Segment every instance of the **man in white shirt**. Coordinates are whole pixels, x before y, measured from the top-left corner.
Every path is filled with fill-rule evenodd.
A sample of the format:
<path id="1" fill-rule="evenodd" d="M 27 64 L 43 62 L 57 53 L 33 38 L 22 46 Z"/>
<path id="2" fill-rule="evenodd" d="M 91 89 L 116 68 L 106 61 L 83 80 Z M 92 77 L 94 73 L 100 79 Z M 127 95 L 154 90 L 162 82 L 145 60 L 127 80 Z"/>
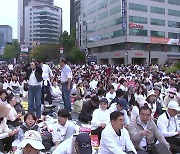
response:
<path id="1" fill-rule="evenodd" d="M 54 76 L 53 75 L 51 68 L 50 69 L 49 65 L 42 63 L 44 62 L 39 60 L 38 62 L 41 66 L 43 72 L 42 73 L 42 79 L 43 77 L 42 86 L 42 94 L 41 103 L 44 104 L 44 96 L 45 92 L 47 94 L 46 96 L 46 100 L 50 103 L 48 104 L 52 104 L 52 97 L 50 89 L 51 85 L 50 79 Z"/>
<path id="2" fill-rule="evenodd" d="M 170 101 L 168 105 L 168 110 L 166 111 L 161 115 L 159 117 L 157 121 L 157 125 L 159 130 L 163 135 L 166 139 L 168 143 L 169 142 L 171 149 L 172 152 L 176 153 L 180 152 L 180 128 L 177 115 L 178 111 L 180 111 L 180 107 L 178 103 L 175 101 Z"/>
<path id="3" fill-rule="evenodd" d="M 107 125 L 105 129 L 102 132 L 101 140 L 100 145 L 99 152 L 97 153 L 102 154 L 124 154 L 128 153 L 135 154 L 137 153 L 133 145 L 131 140 L 130 139 L 128 131 L 123 127 L 124 123 L 124 118 L 123 113 L 122 113 L 118 111 L 115 111 L 111 113 L 110 118 L 111 123 Z"/>
<path id="4" fill-rule="evenodd" d="M 61 71 L 61 76 L 62 92 L 62 98 L 64 102 L 64 108 L 71 112 L 71 100 L 70 95 L 72 87 L 72 71 L 71 69 L 67 64 L 66 60 L 63 57 L 60 61 Z"/>
<path id="5" fill-rule="evenodd" d="M 114 86 L 112 85 L 109 86 L 109 91 L 106 95 L 106 98 L 108 99 L 108 103 L 109 105 L 111 101 L 116 97 L 116 93 L 114 89 Z"/>
<path id="6" fill-rule="evenodd" d="M 96 90 L 98 82 L 98 80 L 97 76 L 94 76 L 93 80 L 89 83 L 89 85 L 92 90 Z"/>
<path id="7" fill-rule="evenodd" d="M 54 124 L 52 135 L 53 141 L 55 145 L 55 148 L 62 142 L 72 136 L 78 129 L 78 127 L 72 122 L 68 120 L 70 116 L 70 113 L 65 109 L 63 109 L 58 111 L 58 123 Z"/>

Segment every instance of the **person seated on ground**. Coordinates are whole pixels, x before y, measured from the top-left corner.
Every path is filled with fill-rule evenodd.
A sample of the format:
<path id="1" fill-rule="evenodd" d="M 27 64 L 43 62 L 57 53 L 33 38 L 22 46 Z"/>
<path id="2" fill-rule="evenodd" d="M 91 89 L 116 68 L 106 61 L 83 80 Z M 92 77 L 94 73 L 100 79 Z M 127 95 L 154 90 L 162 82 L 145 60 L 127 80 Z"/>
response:
<path id="1" fill-rule="evenodd" d="M 70 138 L 58 145 L 58 147 L 54 150 L 52 154 L 77 154 L 75 153 L 80 154 L 95 154 L 96 152 L 92 146 L 91 145 L 91 139 L 88 133 L 82 133 L 80 134 L 71 136 Z"/>
<path id="2" fill-rule="evenodd" d="M 88 101 L 83 104 L 82 110 L 78 117 L 79 121 L 86 123 L 90 122 L 92 119 L 92 117 L 93 111 L 99 107 L 99 98 L 97 96 L 93 96 L 92 95 L 91 100 Z"/>
<path id="3" fill-rule="evenodd" d="M 9 94 L 7 97 L 7 102 L 8 102 L 7 106 L 11 109 L 7 117 L 7 124 L 12 126 L 15 127 L 16 127 L 22 124 L 20 117 L 23 115 L 21 114 L 22 113 L 18 114 L 14 107 L 17 103 L 16 102 L 16 98 L 13 94 Z"/>
<path id="4" fill-rule="evenodd" d="M 7 104 L 7 98 L 6 100 L 7 94 L 6 90 L 2 89 L 0 92 L 0 102 L 2 102 L 6 104 Z"/>
<path id="5" fill-rule="evenodd" d="M 164 103 L 167 108 L 169 102 L 172 101 L 177 101 L 177 89 L 175 88 L 170 88 L 170 89 L 164 99 Z"/>
<path id="6" fill-rule="evenodd" d="M 57 82 L 55 78 L 52 83 L 51 89 L 51 93 L 54 99 L 58 98 L 59 99 L 63 98 L 62 97 L 62 91 L 60 89 L 60 87 L 59 87 Z"/>
<path id="7" fill-rule="evenodd" d="M 110 106 L 109 111 L 111 113 L 115 111 L 119 111 L 124 114 L 124 122 L 125 126 L 129 126 L 128 125 L 130 121 L 130 120 L 127 113 L 128 107 L 128 101 L 127 103 L 126 99 L 122 98 L 117 102 L 117 104 L 114 103 Z"/>
<path id="8" fill-rule="evenodd" d="M 147 150 L 149 145 L 153 145 L 155 144 L 155 140 L 158 140 L 161 144 L 165 145 L 166 148 L 169 148 L 169 144 L 168 144 L 163 136 L 159 131 L 156 125 L 152 119 L 151 118 L 151 112 L 152 112 L 150 108 L 146 105 L 140 108 L 140 114 L 136 119 L 135 121 L 131 121 L 128 127 L 129 133 L 132 141 L 136 149 L 139 153 L 147 153 L 151 151 L 145 151 Z"/>
<path id="9" fill-rule="evenodd" d="M 114 87 L 115 86 L 111 85 L 109 87 L 109 91 L 110 92 L 106 93 L 106 97 L 108 100 L 108 106 L 112 100 L 116 97 L 116 93 L 114 89 Z"/>
<path id="10" fill-rule="evenodd" d="M 110 122 L 105 128 L 102 132 L 101 137 L 100 147 L 99 150 L 99 154 L 125 154 L 127 153 L 136 154 L 136 151 L 133 145 L 131 140 L 130 139 L 128 132 L 123 126 L 124 126 L 124 117 L 123 113 L 122 113 L 118 111 L 115 111 L 110 114 Z"/>
<path id="11" fill-rule="evenodd" d="M 14 90 L 12 91 L 16 91 L 20 89 L 20 86 L 17 75 L 14 73 L 13 72 L 12 77 L 10 83 L 10 87 Z"/>
<path id="12" fill-rule="evenodd" d="M 180 112 L 180 107 L 178 103 L 175 101 L 170 101 L 168 105 L 168 110 L 166 111 L 161 115 L 159 117 L 157 121 L 157 125 L 159 130 L 163 135 L 166 139 L 169 144 L 170 144 L 171 150 L 173 152 L 180 152 L 180 138 L 176 136 L 180 136 L 180 129 L 177 114 L 179 110 Z"/>
<path id="13" fill-rule="evenodd" d="M 7 123 L 6 124 L 7 120 L 5 117 L 8 115 L 9 111 L 10 113 L 10 108 L 7 107 L 4 103 L 0 102 L 0 153 L 3 152 L 1 153 L 9 152 L 11 149 L 12 148 L 11 145 L 14 140 L 14 135 L 17 134 L 17 130 L 16 129 L 12 130 L 9 129 Z"/>
<path id="14" fill-rule="evenodd" d="M 17 139 L 14 141 L 12 145 L 14 150 L 16 150 L 17 145 L 21 142 L 24 137 L 25 132 L 29 130 L 34 130 L 40 132 L 40 128 L 39 127 L 36 123 L 37 118 L 36 117 L 34 114 L 35 113 L 29 113 L 29 112 L 25 114 L 24 119 L 24 123 L 20 126 Z"/>
<path id="15" fill-rule="evenodd" d="M 135 100 L 135 96 L 134 95 L 135 91 L 133 86 L 128 86 L 128 91 L 124 94 L 123 98 L 127 100 L 129 106 L 132 107 L 133 103 L 134 105 Z"/>
<path id="16" fill-rule="evenodd" d="M 108 110 L 107 111 L 108 104 L 108 100 L 106 98 L 102 98 L 99 102 L 99 109 L 96 109 L 93 113 L 91 124 L 91 134 L 94 135 L 98 135 L 98 139 L 100 142 L 101 137 L 101 133 L 102 131 L 110 121 L 110 114 Z"/>
<path id="17" fill-rule="evenodd" d="M 100 88 L 102 89 L 98 89 L 97 95 L 99 99 L 100 100 L 105 97 L 106 91 L 104 88 Z"/>
<path id="18" fill-rule="evenodd" d="M 29 130 L 25 132 L 23 140 L 22 140 L 18 146 L 18 148 L 15 152 L 15 154 L 42 154 L 44 153 L 40 151 L 46 148 L 44 146 L 42 143 L 42 139 L 40 133 L 34 130 Z"/>
<path id="19" fill-rule="evenodd" d="M 121 78 L 119 82 L 118 89 L 121 89 L 125 92 L 129 91 L 128 90 L 128 84 L 126 79 L 125 78 Z"/>
<path id="20" fill-rule="evenodd" d="M 146 99 L 141 95 L 138 95 L 140 96 L 137 96 L 135 103 L 134 102 L 133 107 L 131 113 L 130 121 L 132 121 L 136 120 L 136 119 L 139 115 L 139 109 L 143 106 L 145 105 L 143 104 L 148 103 L 144 100 Z"/>
<path id="21" fill-rule="evenodd" d="M 136 101 L 136 98 L 140 95 L 142 95 L 146 100 L 146 94 L 145 89 L 143 85 L 139 85 L 136 90 L 135 95 L 134 93 L 135 99 Z"/>
<path id="22" fill-rule="evenodd" d="M 55 145 L 55 147 L 56 149 L 58 145 L 65 140 L 72 136 L 78 129 L 74 123 L 72 121 L 68 120 L 71 115 L 70 114 L 67 109 L 62 109 L 58 111 L 58 123 L 54 124 L 52 134 L 53 141 Z"/>
<path id="23" fill-rule="evenodd" d="M 82 81 L 80 81 L 77 86 L 76 91 L 76 100 L 81 100 L 82 99 L 87 95 L 87 91 L 85 86 L 84 85 Z"/>
<path id="24" fill-rule="evenodd" d="M 116 103 L 122 98 L 123 98 L 124 93 L 121 89 L 117 89 L 119 90 L 116 90 L 116 97 L 111 101 L 110 105 L 111 107 L 111 104 Z"/>

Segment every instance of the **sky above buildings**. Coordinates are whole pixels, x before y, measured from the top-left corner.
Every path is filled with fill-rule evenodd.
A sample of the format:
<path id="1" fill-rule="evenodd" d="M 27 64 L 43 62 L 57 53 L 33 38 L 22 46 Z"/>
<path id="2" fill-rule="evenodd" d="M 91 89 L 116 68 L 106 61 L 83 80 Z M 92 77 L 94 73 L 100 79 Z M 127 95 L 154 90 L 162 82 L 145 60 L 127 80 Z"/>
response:
<path id="1" fill-rule="evenodd" d="M 17 39 L 18 23 L 18 0 L 0 0 L 0 25 L 10 25 L 13 29 L 13 38 L 16 39 Z M 70 32 L 70 0 L 54 0 L 55 5 L 61 7 L 63 10 L 63 31 L 65 30 L 69 32 Z"/>

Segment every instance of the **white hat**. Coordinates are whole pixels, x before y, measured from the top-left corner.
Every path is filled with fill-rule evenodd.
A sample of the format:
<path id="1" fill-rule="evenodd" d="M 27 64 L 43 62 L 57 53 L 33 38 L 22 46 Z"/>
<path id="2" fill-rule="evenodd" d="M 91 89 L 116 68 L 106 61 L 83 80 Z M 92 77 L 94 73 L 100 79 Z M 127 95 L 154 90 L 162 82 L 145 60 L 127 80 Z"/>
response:
<path id="1" fill-rule="evenodd" d="M 42 139 L 40 133 L 36 131 L 32 130 L 27 130 L 29 131 L 26 131 L 24 135 L 24 139 L 21 141 L 18 147 L 21 148 L 27 147 L 25 146 L 28 144 L 29 144 L 34 148 L 38 150 L 40 150 L 45 149 L 45 148 L 42 143 Z"/>
<path id="2" fill-rule="evenodd" d="M 170 101 L 168 105 L 169 110 L 170 109 L 173 109 L 177 111 L 180 111 L 180 107 L 178 103 L 179 102 L 174 101 Z"/>
<path id="3" fill-rule="evenodd" d="M 145 101 L 145 97 L 142 96 L 144 95 L 139 95 L 136 99 L 136 100 L 138 103 L 140 107 L 145 106 L 143 105 L 148 102 Z"/>
<path id="4" fill-rule="evenodd" d="M 169 88 L 171 89 L 167 92 L 172 93 L 175 95 L 177 95 L 177 89 L 175 88 Z"/>
<path id="5" fill-rule="evenodd" d="M 148 91 L 147 97 L 151 96 L 152 95 L 156 95 L 154 91 L 155 90 L 150 90 L 152 91 Z"/>

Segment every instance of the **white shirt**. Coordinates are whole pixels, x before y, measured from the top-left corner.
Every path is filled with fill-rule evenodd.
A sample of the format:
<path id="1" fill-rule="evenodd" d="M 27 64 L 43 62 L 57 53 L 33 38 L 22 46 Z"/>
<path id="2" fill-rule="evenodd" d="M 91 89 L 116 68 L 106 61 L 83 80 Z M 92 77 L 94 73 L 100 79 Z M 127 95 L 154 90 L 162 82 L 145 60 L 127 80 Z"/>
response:
<path id="1" fill-rule="evenodd" d="M 67 79 L 72 79 L 72 71 L 70 67 L 66 64 L 66 66 L 65 64 L 61 71 L 61 80 L 62 84 L 63 82 L 67 82 L 69 80 Z"/>
<path id="2" fill-rule="evenodd" d="M 54 124 L 52 135 L 53 140 L 54 144 L 56 142 L 62 142 L 63 141 L 66 134 L 66 131 L 68 127 L 69 123 L 68 119 L 66 123 L 64 126 L 63 126 L 58 123 Z"/>
<path id="3" fill-rule="evenodd" d="M 14 107 L 13 107 L 9 104 L 7 104 L 7 108 L 8 107 L 11 109 L 7 117 L 7 120 L 14 121 L 15 121 L 17 116 L 17 112 Z"/>
<path id="4" fill-rule="evenodd" d="M 119 111 L 124 114 L 124 124 L 127 125 L 129 124 L 130 120 L 127 114 L 127 111 L 123 109 L 124 110 Z M 110 114 L 111 113 L 115 111 L 118 111 L 116 103 L 115 103 L 111 104 L 111 105 L 109 109 Z"/>
<path id="5" fill-rule="evenodd" d="M 155 102 L 151 105 L 150 103 L 147 103 L 149 108 L 150 108 L 152 112 L 151 115 L 153 117 L 156 111 L 157 106 Z"/>
<path id="6" fill-rule="evenodd" d="M 128 132 L 125 128 L 121 129 L 121 136 L 118 136 L 114 130 L 111 124 L 108 124 L 102 132 L 100 144 L 100 148 L 99 149 L 98 154 L 126 154 L 125 150 L 128 151 L 132 151 L 136 154 L 138 154 L 137 153 L 131 140 Z"/>
<path id="7" fill-rule="evenodd" d="M 99 109 L 94 110 L 91 123 L 91 129 L 93 130 L 97 129 L 100 125 L 102 123 L 108 124 L 110 121 L 110 114 L 108 110 L 106 109 L 107 110 L 103 110 L 99 108 Z"/>
<path id="8" fill-rule="evenodd" d="M 4 119 L 0 124 L 0 139 L 4 139 L 4 138 L 8 137 L 8 132 L 12 131 L 9 129 L 7 123 L 6 125 L 7 120 L 5 117 Z"/>
<path id="9" fill-rule="evenodd" d="M 116 92 L 112 92 L 114 93 L 112 95 L 109 91 L 106 95 L 106 97 L 108 101 L 109 104 L 116 96 Z"/>
<path id="10" fill-rule="evenodd" d="M 40 85 L 41 83 L 37 81 L 36 77 L 35 76 L 35 70 L 32 70 L 32 71 L 29 78 L 28 83 L 29 85 L 34 86 Z"/>
<path id="11" fill-rule="evenodd" d="M 131 118 L 130 119 L 131 121 L 135 121 L 136 119 L 139 115 L 139 108 L 137 106 L 133 106 L 131 113 Z"/>
<path id="12" fill-rule="evenodd" d="M 50 76 L 54 76 L 53 75 L 51 68 L 50 69 L 49 65 L 45 64 L 42 65 L 42 72 L 43 70 L 42 75 L 43 80 L 50 80 Z"/>
<path id="13" fill-rule="evenodd" d="M 92 80 L 89 84 L 90 88 L 94 90 L 98 87 L 97 86 L 98 81 L 94 80 Z"/>
<path id="14" fill-rule="evenodd" d="M 157 121 L 157 126 L 159 130 L 165 138 L 166 137 L 171 137 L 177 135 L 180 130 L 179 121 L 178 123 L 178 118 L 177 116 L 173 117 L 171 117 L 168 113 L 167 111 L 167 113 L 169 118 L 169 119 L 167 118 L 166 113 L 164 113 L 161 115 L 159 117 Z"/>

